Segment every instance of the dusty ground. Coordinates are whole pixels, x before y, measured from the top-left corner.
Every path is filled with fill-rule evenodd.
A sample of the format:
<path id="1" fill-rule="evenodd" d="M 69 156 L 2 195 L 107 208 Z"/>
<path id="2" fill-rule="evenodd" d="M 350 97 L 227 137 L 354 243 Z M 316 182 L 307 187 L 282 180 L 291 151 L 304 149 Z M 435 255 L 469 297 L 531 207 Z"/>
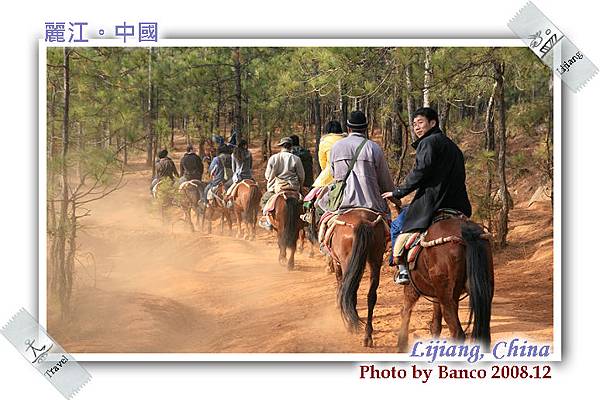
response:
<path id="1" fill-rule="evenodd" d="M 289 272 L 278 264 L 276 242 L 269 232 L 260 231 L 256 241 L 250 242 L 225 236 L 187 232 L 178 213 L 167 226 L 163 226 L 156 211 L 152 208 L 148 190 L 149 172 L 141 162 L 129 165 L 126 187 L 91 205 L 93 215 L 84 221 L 86 229 L 79 234 L 80 252 L 73 300 L 74 312 L 71 321 L 59 323 L 54 308 L 48 308 L 48 331 L 70 352 L 394 352 L 403 290 L 392 283 L 392 271 L 384 264 L 374 323 L 374 349 L 364 349 L 361 344 L 361 337 L 345 331 L 335 304 L 335 277 L 324 271 L 324 259 L 319 255 L 312 259 L 306 254 L 298 254 L 296 270 Z M 536 203 L 528 208 L 526 203 L 517 204 L 510 216 L 509 248 L 495 254 L 496 287 L 492 314 L 492 339 L 519 337 L 540 341 L 552 341 L 552 278 L 553 266 L 552 215 L 550 203 Z M 427 337 L 432 305 L 425 300 L 420 300 L 413 314 L 410 331 L 412 339 Z M 366 284 L 368 277 L 366 273 L 359 294 L 359 315 L 366 316 Z M 462 301 L 461 320 L 466 321 L 468 316 L 467 301 Z M 449 335 L 445 326 L 442 335 Z"/>

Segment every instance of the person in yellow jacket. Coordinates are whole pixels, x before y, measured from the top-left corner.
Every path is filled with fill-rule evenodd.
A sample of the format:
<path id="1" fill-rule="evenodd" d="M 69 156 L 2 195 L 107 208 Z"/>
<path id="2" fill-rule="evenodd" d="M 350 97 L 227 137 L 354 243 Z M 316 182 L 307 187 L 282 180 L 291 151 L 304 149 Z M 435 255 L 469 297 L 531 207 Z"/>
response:
<path id="1" fill-rule="evenodd" d="M 315 188 L 320 187 L 324 187 L 332 184 L 334 180 L 333 177 L 330 164 L 330 153 L 331 149 L 336 142 L 342 139 L 346 136 L 342 130 L 341 124 L 337 121 L 329 121 L 326 126 L 325 129 L 326 134 L 322 137 L 319 143 L 319 148 L 318 155 L 321 172 L 315 180 L 312 186 Z"/>
<path id="2" fill-rule="evenodd" d="M 308 237 L 314 244 L 317 239 L 317 233 L 316 231 L 319 219 L 325 210 L 315 209 L 315 202 L 319 196 L 325 193 L 330 185 L 334 183 L 330 160 L 330 153 L 334 144 L 347 136 L 343 131 L 340 122 L 336 121 L 329 121 L 326 125 L 325 130 L 326 134 L 322 136 L 319 145 L 318 155 L 321 172 L 312 184 L 313 189 L 306 195 L 304 204 L 305 212 L 301 217 L 308 225 Z"/>

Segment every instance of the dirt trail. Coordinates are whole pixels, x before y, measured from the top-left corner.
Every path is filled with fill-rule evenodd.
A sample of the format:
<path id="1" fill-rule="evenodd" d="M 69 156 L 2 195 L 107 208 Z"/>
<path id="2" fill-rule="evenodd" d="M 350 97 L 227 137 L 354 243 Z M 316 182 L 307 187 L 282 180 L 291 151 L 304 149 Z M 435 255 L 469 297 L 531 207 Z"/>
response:
<path id="1" fill-rule="evenodd" d="M 362 336 L 346 332 L 335 303 L 335 277 L 324 271 L 324 259 L 319 255 L 312 259 L 306 254 L 298 254 L 296 271 L 289 272 L 278 264 L 276 242 L 270 233 L 260 231 L 256 241 L 250 242 L 225 236 L 187 232 L 178 213 L 167 227 L 163 226 L 156 211 L 152 209 L 148 190 L 149 172 L 141 163 L 130 165 L 125 188 L 91 205 L 93 215 L 85 220 L 86 229 L 79 234 L 80 252 L 73 301 L 75 307 L 72 320 L 67 323 L 59 323 L 54 309 L 49 308 L 49 331 L 69 352 L 394 352 L 403 291 L 391 282 L 391 270 L 384 264 L 375 315 L 374 332 L 375 349 L 364 349 L 361 344 Z M 552 341 L 552 231 L 551 210 L 548 204 L 533 205 L 519 204 L 511 214 L 511 230 L 508 249 L 495 255 L 496 283 L 492 320 L 492 339 L 519 337 L 542 341 Z M 410 333 L 412 339 L 427 337 L 432 305 L 420 299 L 413 314 Z M 359 292 L 359 315 L 366 315 L 367 272 Z M 467 301 L 462 301 L 461 313 L 463 322 L 468 318 Z"/>

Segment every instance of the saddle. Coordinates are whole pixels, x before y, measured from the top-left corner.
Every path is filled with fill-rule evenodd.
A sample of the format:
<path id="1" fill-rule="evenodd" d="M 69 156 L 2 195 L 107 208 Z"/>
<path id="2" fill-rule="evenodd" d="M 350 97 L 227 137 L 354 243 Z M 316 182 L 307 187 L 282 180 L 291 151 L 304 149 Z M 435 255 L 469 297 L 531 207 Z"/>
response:
<path id="1" fill-rule="evenodd" d="M 339 261 L 333 252 L 331 246 L 331 241 L 336 227 L 340 225 L 350 225 L 344 221 L 338 220 L 341 216 L 351 211 L 360 210 L 369 212 L 377 216 L 376 220 L 373 223 L 380 220 L 383 222 L 386 232 L 386 236 L 389 242 L 390 234 L 390 221 L 388 221 L 387 216 L 367 208 L 348 208 L 350 209 L 345 209 L 334 212 L 329 211 L 325 212 L 319 221 L 318 229 L 319 227 L 318 241 L 339 264 Z"/>
<path id="2" fill-rule="evenodd" d="M 158 198 L 158 194 L 160 186 L 167 182 L 165 178 L 169 178 L 167 177 L 162 177 L 152 186 L 151 191 L 153 198 Z"/>
<path id="3" fill-rule="evenodd" d="M 315 187 L 310 190 L 308 194 L 304 197 L 304 202 L 311 202 L 320 198 L 321 198 L 324 193 L 325 189 L 329 189 L 326 187 Z"/>
<path id="4" fill-rule="evenodd" d="M 223 197 L 222 197 L 224 194 L 224 190 L 221 190 L 221 195 L 219 195 L 219 190 L 223 188 L 224 188 L 224 182 L 220 182 L 217 186 L 213 187 L 209 190 L 207 194 L 207 198 L 208 202 L 215 201 L 216 205 L 221 207 L 225 207 L 225 202 Z"/>
<path id="5" fill-rule="evenodd" d="M 235 196 L 240 185 L 244 185 L 245 186 L 249 189 L 253 186 L 258 186 L 258 185 L 254 180 L 250 179 L 245 179 L 241 181 L 234 184 L 229 188 L 227 192 L 227 196 L 231 197 L 235 197 Z"/>
<path id="6" fill-rule="evenodd" d="M 178 188 L 181 192 L 183 190 L 188 186 L 193 186 L 198 189 L 200 189 L 203 184 L 200 180 L 194 179 L 192 180 L 186 181 L 181 183 Z"/>
<path id="7" fill-rule="evenodd" d="M 291 197 L 301 201 L 302 197 L 301 194 L 295 190 L 283 190 L 278 192 L 269 198 L 265 205 L 263 209 L 263 215 L 269 215 L 274 211 L 275 207 L 275 203 L 278 197 L 282 197 L 286 200 Z"/>
<path id="8" fill-rule="evenodd" d="M 402 256 L 407 251 L 406 259 L 409 269 L 412 270 L 416 267 L 418 257 L 423 248 L 430 247 L 450 242 L 462 241 L 462 239 L 454 236 L 443 237 L 429 241 L 424 241 L 428 231 L 423 232 L 414 232 L 406 241 L 398 256 Z M 467 221 L 468 219 L 461 211 L 445 208 L 437 210 L 432 221 L 430 227 L 436 223 L 445 219 L 456 218 Z"/>

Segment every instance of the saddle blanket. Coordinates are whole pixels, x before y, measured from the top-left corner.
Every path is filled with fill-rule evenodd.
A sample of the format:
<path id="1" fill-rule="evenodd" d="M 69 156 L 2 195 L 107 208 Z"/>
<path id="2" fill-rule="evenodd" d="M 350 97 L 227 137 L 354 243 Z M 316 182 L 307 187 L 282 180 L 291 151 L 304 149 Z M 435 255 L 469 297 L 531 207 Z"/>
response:
<path id="1" fill-rule="evenodd" d="M 266 203 L 263 209 L 263 215 L 267 215 L 273 212 L 275 207 L 275 203 L 278 197 L 283 196 L 285 200 L 291 197 L 295 198 L 302 201 L 302 197 L 299 192 L 290 190 L 283 190 L 273 195 Z"/>
<path id="2" fill-rule="evenodd" d="M 384 216 L 372 210 L 364 208 L 351 208 L 333 212 L 327 211 L 321 218 L 319 222 L 319 226 L 318 241 L 328 250 L 330 254 L 333 254 L 331 248 L 331 240 L 334 232 L 337 225 L 347 225 L 346 222 L 338 221 L 341 216 L 351 211 L 359 210 L 363 210 L 377 215 L 382 221 L 386 230 L 386 236 L 389 241 L 390 233 L 390 221 Z"/>

